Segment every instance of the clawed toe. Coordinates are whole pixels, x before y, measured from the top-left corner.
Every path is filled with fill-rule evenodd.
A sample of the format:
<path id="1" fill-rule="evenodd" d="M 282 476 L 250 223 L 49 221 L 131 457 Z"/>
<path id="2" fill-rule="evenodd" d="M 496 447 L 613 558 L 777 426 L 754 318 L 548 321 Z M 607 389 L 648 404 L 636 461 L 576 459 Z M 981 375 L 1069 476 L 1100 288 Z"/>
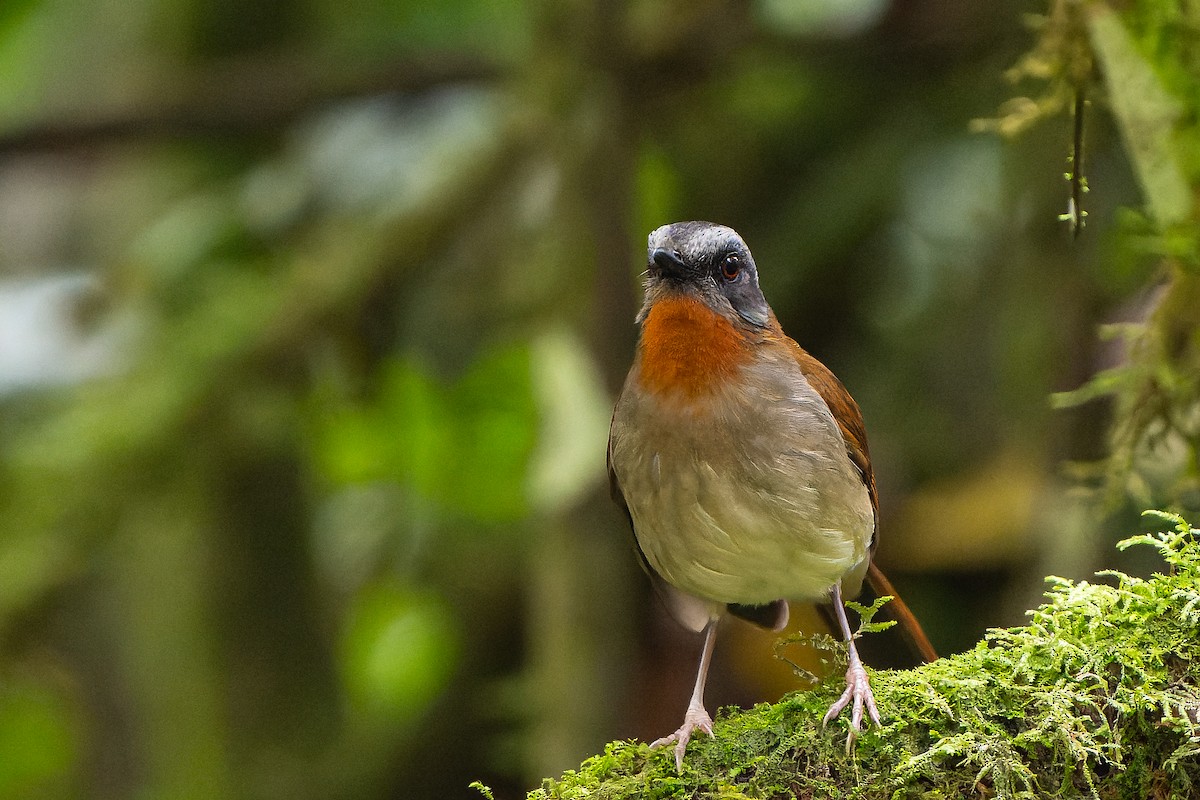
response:
<path id="1" fill-rule="evenodd" d="M 866 672 L 856 654 L 852 654 L 851 662 L 846 674 L 846 689 L 836 702 L 832 704 L 823 719 L 823 727 L 839 715 L 847 706 L 852 704 L 852 711 L 846 743 L 846 750 L 848 755 L 861 729 L 864 709 L 876 726 L 880 726 L 881 722 Z"/>
<path id="2" fill-rule="evenodd" d="M 649 748 L 656 749 L 675 742 L 674 752 L 677 772 L 682 773 L 682 767 L 685 750 L 693 732 L 698 729 L 706 733 L 710 736 L 714 735 L 712 729 L 713 721 L 704 709 L 700 708 L 697 713 L 695 709 L 689 709 L 682 726 L 676 731 L 651 743 Z"/>

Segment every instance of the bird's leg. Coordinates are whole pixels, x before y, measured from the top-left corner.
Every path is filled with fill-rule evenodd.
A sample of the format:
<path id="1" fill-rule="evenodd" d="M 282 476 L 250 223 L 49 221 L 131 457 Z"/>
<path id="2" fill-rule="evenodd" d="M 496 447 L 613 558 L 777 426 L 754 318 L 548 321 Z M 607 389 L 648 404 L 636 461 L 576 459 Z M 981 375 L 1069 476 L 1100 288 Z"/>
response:
<path id="1" fill-rule="evenodd" d="M 882 724 L 878 713 L 865 669 L 857 652 L 846 614 L 839 584 L 835 584 L 830 591 L 836 615 L 849 650 L 849 666 L 846 673 L 846 689 L 839 699 L 829 708 L 823 720 L 823 726 L 838 715 L 853 700 L 852 713 L 846 745 L 848 754 L 861 728 L 864 705 L 872 721 L 878 726 Z"/>
<path id="2" fill-rule="evenodd" d="M 699 729 L 712 736 L 712 719 L 704 707 L 703 696 L 706 679 L 715 643 L 717 620 L 713 619 L 708 622 L 704 630 L 705 637 L 695 686 L 681 727 L 676 731 L 651 743 L 650 748 L 657 748 L 674 742 L 677 771 L 681 773 L 684 754 L 688 742 L 694 730 Z"/>

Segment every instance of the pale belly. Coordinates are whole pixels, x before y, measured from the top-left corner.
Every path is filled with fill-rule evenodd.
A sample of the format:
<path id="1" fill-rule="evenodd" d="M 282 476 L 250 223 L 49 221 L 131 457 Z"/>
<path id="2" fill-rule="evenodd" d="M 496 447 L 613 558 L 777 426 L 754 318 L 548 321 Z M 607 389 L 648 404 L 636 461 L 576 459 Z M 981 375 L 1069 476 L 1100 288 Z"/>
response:
<path id="1" fill-rule="evenodd" d="M 844 439 L 824 404 L 801 376 L 779 392 L 762 392 L 750 404 L 715 396 L 699 410 L 682 411 L 649 395 L 623 396 L 615 412 L 612 463 L 630 511 L 638 543 L 652 568 L 671 584 L 695 596 L 725 603 L 757 604 L 782 599 L 813 600 L 823 597 L 833 584 L 865 567 L 874 526 L 874 514 L 866 487 L 847 454 Z"/>

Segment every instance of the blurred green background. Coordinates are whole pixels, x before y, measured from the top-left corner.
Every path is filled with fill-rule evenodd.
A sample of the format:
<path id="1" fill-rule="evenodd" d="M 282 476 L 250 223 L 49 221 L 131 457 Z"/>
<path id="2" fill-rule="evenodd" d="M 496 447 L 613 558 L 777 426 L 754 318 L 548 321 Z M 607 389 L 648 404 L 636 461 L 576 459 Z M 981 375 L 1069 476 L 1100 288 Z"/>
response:
<path id="1" fill-rule="evenodd" d="M 1118 562 L 1108 543 L 1127 533 L 1137 502 L 1097 503 L 1062 466 L 1106 455 L 1112 405 L 1102 399 L 1055 411 L 1048 398 L 1121 361 L 1121 341 L 1096 337 L 1098 324 L 1142 320 L 1162 271 L 1161 252 L 1131 215 L 1144 201 L 1112 116 L 1101 102 L 1087 116 L 1087 228 L 1074 240 L 1065 224 L 1073 124 L 1067 102 L 1011 140 L 973 122 L 1040 88 L 1004 77 L 1039 36 L 1025 15 L 1047 4 L 858 0 L 442 0 L 3 0 L 0 20 L 0 798 L 469 798 L 476 778 L 512 798 L 620 737 L 654 738 L 675 727 L 684 708 L 698 641 L 676 630 L 650 596 L 604 482 L 604 452 L 611 405 L 632 355 L 647 232 L 669 220 L 708 219 L 736 227 L 755 252 L 765 292 L 788 332 L 841 376 L 865 412 L 882 506 L 880 559 L 944 653 L 971 647 L 985 627 L 1019 623 L 1050 572 L 1077 578 Z M 803 685 L 771 653 L 771 637 L 731 623 L 717 650 L 710 704 L 770 700 Z M 1151 476 L 1138 498 L 1163 498 Z"/>

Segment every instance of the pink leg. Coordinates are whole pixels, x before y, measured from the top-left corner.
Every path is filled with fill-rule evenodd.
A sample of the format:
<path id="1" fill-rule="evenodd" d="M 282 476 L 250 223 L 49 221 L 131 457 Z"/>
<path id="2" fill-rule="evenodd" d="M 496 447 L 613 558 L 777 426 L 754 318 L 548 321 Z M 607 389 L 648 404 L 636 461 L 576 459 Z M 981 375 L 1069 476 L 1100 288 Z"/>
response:
<path id="1" fill-rule="evenodd" d="M 830 591 L 833 603 L 843 636 L 848 644 L 849 652 L 849 665 L 846 675 L 846 689 L 839 699 L 830 707 L 823 720 L 823 726 L 838 715 L 853 700 L 852 714 L 846 745 L 848 754 L 861 728 L 864 704 L 871 719 L 877 726 L 881 724 L 866 672 L 857 652 L 846 615 L 840 588 L 840 584 L 835 584 Z"/>
<path id="2" fill-rule="evenodd" d="M 717 620 L 709 620 L 704 630 L 705 636 L 696 683 L 681 727 L 676 732 L 652 742 L 650 748 L 656 748 L 675 742 L 675 756 L 677 771 L 681 773 L 684 753 L 693 731 L 699 729 L 712 736 L 712 720 L 703 704 L 704 687 L 715 643 Z"/>

